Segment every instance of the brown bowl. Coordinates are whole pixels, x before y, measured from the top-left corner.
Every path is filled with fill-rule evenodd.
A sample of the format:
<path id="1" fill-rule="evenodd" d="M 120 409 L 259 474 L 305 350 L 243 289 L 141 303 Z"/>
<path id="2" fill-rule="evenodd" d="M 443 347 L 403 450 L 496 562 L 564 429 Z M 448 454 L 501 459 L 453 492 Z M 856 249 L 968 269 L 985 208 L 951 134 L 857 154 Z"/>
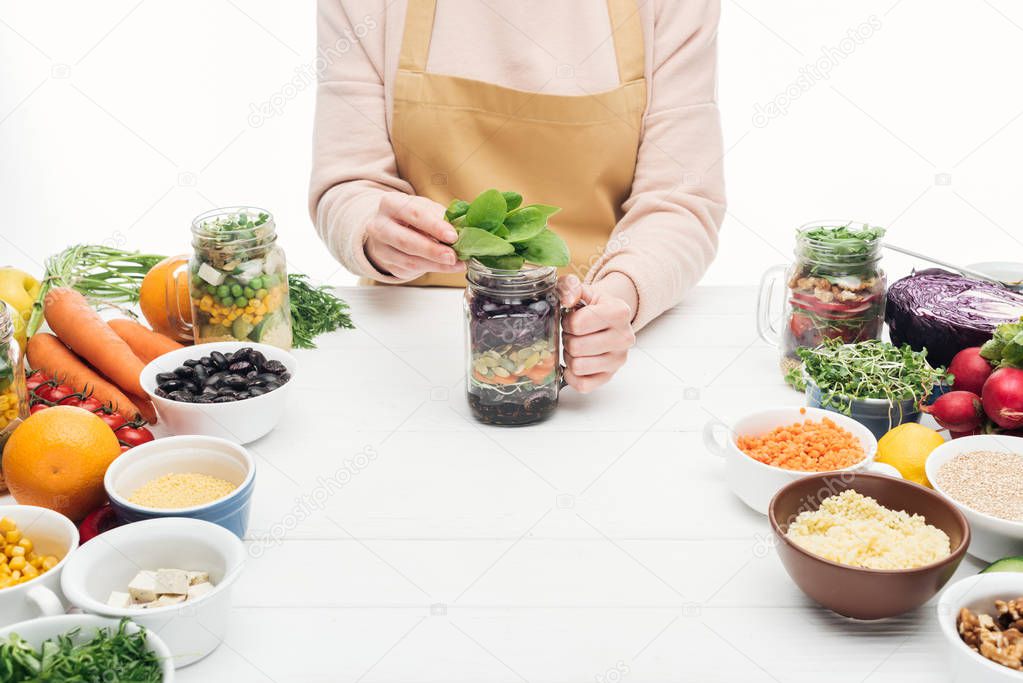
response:
<path id="1" fill-rule="evenodd" d="M 967 520 L 956 507 L 932 490 L 904 480 L 881 475 L 858 473 L 823 473 L 796 480 L 779 490 L 770 502 L 768 516 L 777 541 L 778 554 L 788 574 L 805 594 L 823 606 L 845 616 L 868 620 L 895 616 L 920 606 L 937 593 L 952 576 L 969 547 L 970 529 Z M 852 488 L 863 495 L 871 497 L 887 508 L 922 515 L 928 523 L 944 531 L 950 539 L 951 555 L 934 563 L 910 570 L 874 570 L 835 563 L 804 550 L 785 536 L 790 522 L 801 512 L 816 510 L 823 499 Z"/>

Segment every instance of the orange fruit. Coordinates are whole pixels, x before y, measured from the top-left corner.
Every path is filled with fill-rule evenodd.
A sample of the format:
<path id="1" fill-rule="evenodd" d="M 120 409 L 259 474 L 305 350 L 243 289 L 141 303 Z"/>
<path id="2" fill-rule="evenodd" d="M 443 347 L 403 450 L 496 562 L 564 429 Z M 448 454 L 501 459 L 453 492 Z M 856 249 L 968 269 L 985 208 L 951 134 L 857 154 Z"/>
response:
<path id="1" fill-rule="evenodd" d="M 158 263 L 146 274 L 140 286 L 139 297 L 139 305 L 143 315 L 153 330 L 180 341 L 192 341 L 192 335 L 186 326 L 192 321 L 190 294 L 188 284 L 188 258 L 182 255 L 169 257 Z"/>
<path id="2" fill-rule="evenodd" d="M 103 481 L 107 467 L 120 453 L 120 446 L 114 433 L 102 419 L 82 408 L 70 406 L 54 406 L 30 415 L 10 436 L 3 450 L 3 470 L 10 492 L 18 503 L 41 506 L 60 512 L 77 522 L 102 505 L 106 498 Z"/>

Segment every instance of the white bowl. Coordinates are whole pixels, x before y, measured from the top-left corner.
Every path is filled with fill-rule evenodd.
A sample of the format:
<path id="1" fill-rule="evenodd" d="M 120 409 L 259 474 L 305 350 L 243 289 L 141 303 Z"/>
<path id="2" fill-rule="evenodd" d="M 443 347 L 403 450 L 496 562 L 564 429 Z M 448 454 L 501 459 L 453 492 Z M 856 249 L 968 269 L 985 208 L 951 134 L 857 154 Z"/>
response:
<path id="1" fill-rule="evenodd" d="M 98 629 L 118 629 L 119 619 L 108 619 L 92 615 L 76 614 L 45 617 L 21 622 L 0 630 L 0 639 L 5 639 L 14 632 L 37 649 L 47 640 L 56 637 L 76 628 L 81 630 L 73 639 L 74 644 L 85 644 L 94 638 Z M 154 653 L 160 662 L 161 667 L 162 683 L 172 683 L 174 679 L 174 667 L 171 661 L 170 653 L 162 639 L 152 631 L 146 631 L 146 644 L 149 650 Z M 131 634 L 140 630 L 137 624 L 129 623 L 126 630 Z"/>
<path id="2" fill-rule="evenodd" d="M 1019 262 L 1001 261 L 971 263 L 967 267 L 973 270 L 1005 283 L 1007 287 L 1018 292 L 1023 292 L 1023 263 Z"/>
<path id="3" fill-rule="evenodd" d="M 181 518 L 160 518 L 125 525 L 99 535 L 80 548 L 65 567 L 60 583 L 68 600 L 85 611 L 111 618 L 128 617 L 160 635 L 168 647 L 176 667 L 187 666 L 210 654 L 224 640 L 230 609 L 230 597 L 232 586 L 244 567 L 245 551 L 242 541 L 223 527 L 200 520 Z M 213 590 L 202 598 L 164 607 L 147 609 L 110 607 L 106 604 L 109 594 L 115 590 L 125 592 L 129 582 L 142 569 L 154 570 L 159 568 L 172 568 L 207 571 L 214 586 Z"/>
<path id="4" fill-rule="evenodd" d="M 981 560 L 991 562 L 1008 556 L 1023 555 L 1023 522 L 1002 519 L 973 509 L 953 498 L 937 484 L 937 473 L 942 465 L 959 454 L 974 451 L 1004 451 L 1021 456 L 1019 472 L 1023 473 L 1023 438 L 998 435 L 976 435 L 950 440 L 935 449 L 928 457 L 925 467 L 927 477 L 934 489 L 946 496 L 968 519 L 972 532 L 972 540 L 968 552 Z"/>
<path id="5" fill-rule="evenodd" d="M 24 536 L 32 540 L 36 552 L 60 558 L 59 562 L 50 570 L 27 582 L 0 590 L 0 626 L 40 617 L 64 614 L 65 602 L 60 586 L 60 577 L 69 557 L 79 545 L 79 532 L 70 519 L 59 513 L 45 508 L 25 505 L 0 506 L 0 518 L 7 517 L 14 521 Z"/>
<path id="6" fill-rule="evenodd" d="M 944 649 L 950 666 L 950 676 L 948 680 L 965 683 L 997 683 L 1023 680 L 1023 674 L 994 662 L 974 651 L 962 641 L 957 630 L 957 618 L 960 608 L 965 607 L 976 613 L 995 614 L 994 600 L 1007 600 L 1023 597 L 1023 573 L 1007 572 L 997 572 L 986 574 L 978 574 L 964 578 L 949 585 L 940 596 L 936 608 L 940 629 L 948 644 Z"/>
<path id="7" fill-rule="evenodd" d="M 195 434 L 219 437 L 243 444 L 253 441 L 270 432 L 283 416 L 288 396 L 295 377 L 297 363 L 293 355 L 279 348 L 263 344 L 239 342 L 216 342 L 190 346 L 161 355 L 145 366 L 140 375 L 140 383 L 153 402 L 159 418 L 169 431 L 175 434 Z M 292 378 L 277 389 L 262 395 L 233 402 L 204 404 L 180 402 L 158 396 L 155 392 L 157 388 L 156 374 L 171 372 L 189 359 L 198 359 L 215 351 L 223 353 L 235 351 L 247 347 L 260 351 L 269 360 L 277 360 L 285 365 Z"/>
<path id="8" fill-rule="evenodd" d="M 717 420 L 708 421 L 703 431 L 705 445 L 709 451 L 725 460 L 726 481 L 733 492 L 753 510 L 766 515 L 770 501 L 778 490 L 796 479 L 821 473 L 790 470 L 764 464 L 745 454 L 736 444 L 737 437 L 761 435 L 775 428 L 811 419 L 817 421 L 828 418 L 855 436 L 863 447 L 865 458 L 858 463 L 835 472 L 868 472 L 897 477 L 901 477 L 895 467 L 874 462 L 878 442 L 868 428 L 856 421 L 839 413 L 816 408 L 785 407 L 752 413 L 736 422 L 732 428 Z M 723 444 L 716 434 L 727 429 L 727 439 Z"/>

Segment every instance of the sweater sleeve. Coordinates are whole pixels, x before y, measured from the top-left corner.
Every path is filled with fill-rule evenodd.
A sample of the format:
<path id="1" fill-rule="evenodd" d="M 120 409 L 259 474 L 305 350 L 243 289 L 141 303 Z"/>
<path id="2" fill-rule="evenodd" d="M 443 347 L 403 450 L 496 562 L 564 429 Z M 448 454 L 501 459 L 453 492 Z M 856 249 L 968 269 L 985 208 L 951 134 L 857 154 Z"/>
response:
<path id="1" fill-rule="evenodd" d="M 364 247 L 367 224 L 377 211 L 382 196 L 389 192 L 414 193 L 411 185 L 400 178 L 388 133 L 384 85 L 385 53 L 384 30 L 376 25 L 384 21 L 384 1 L 364 0 L 349 3 L 342 0 L 318 0 L 318 39 L 317 68 L 319 77 L 313 138 L 313 160 L 309 198 L 309 207 L 316 230 L 335 258 L 354 274 L 385 282 L 400 282 L 397 278 L 379 272 L 366 257 Z"/>
<path id="2" fill-rule="evenodd" d="M 589 272 L 586 281 L 596 282 L 616 271 L 630 278 L 637 289 L 639 302 L 633 323 L 637 330 L 680 301 L 686 291 L 697 283 L 714 257 L 717 246 L 717 235 L 725 210 L 720 119 L 716 101 L 716 35 L 720 9 L 719 0 L 697 2 L 677 3 L 672 1 L 659 3 L 654 19 L 654 35 L 645 38 L 653 41 L 652 64 L 648 65 L 650 96 L 631 194 L 623 205 L 624 215 L 615 228 L 604 254 Z"/>

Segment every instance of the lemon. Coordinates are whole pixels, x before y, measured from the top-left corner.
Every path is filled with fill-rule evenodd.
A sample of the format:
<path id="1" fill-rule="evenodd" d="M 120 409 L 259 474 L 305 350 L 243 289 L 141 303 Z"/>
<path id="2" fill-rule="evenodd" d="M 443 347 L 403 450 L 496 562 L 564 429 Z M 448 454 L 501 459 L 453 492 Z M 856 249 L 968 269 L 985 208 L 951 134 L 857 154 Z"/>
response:
<path id="1" fill-rule="evenodd" d="M 926 477 L 925 466 L 926 459 L 933 450 L 945 442 L 943 437 L 936 431 L 920 424 L 911 422 L 900 425 L 890 430 L 879 440 L 876 461 L 894 466 L 906 480 L 930 487 L 930 483 Z"/>

